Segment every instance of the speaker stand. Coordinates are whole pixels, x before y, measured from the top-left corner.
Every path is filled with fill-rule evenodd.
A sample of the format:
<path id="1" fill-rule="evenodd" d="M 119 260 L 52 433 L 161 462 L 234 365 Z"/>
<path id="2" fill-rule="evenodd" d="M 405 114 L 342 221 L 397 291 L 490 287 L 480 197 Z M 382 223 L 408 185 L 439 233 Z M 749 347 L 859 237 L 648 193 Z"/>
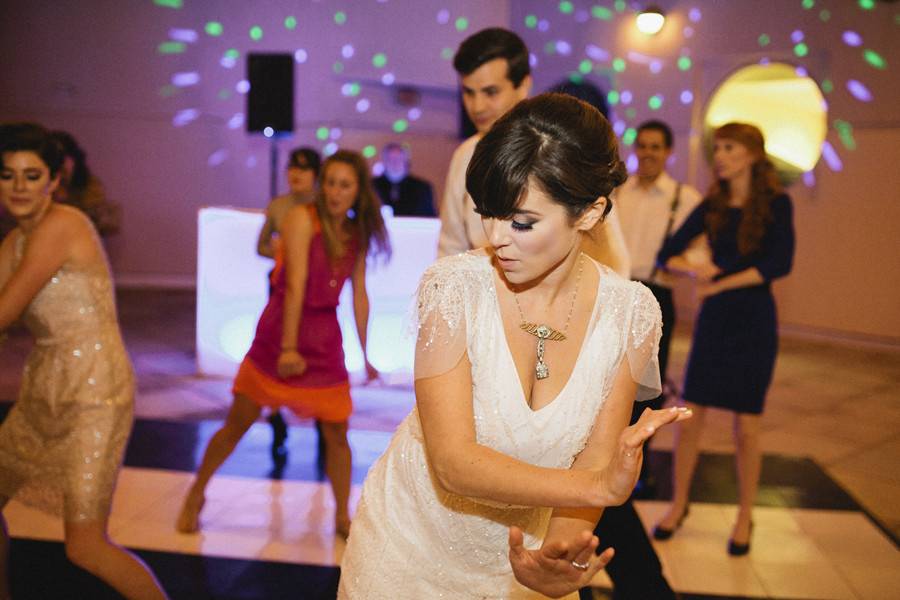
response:
<path id="1" fill-rule="evenodd" d="M 271 199 L 276 197 L 278 184 L 278 147 L 275 135 L 269 138 L 270 142 L 270 191 L 269 198 Z"/>

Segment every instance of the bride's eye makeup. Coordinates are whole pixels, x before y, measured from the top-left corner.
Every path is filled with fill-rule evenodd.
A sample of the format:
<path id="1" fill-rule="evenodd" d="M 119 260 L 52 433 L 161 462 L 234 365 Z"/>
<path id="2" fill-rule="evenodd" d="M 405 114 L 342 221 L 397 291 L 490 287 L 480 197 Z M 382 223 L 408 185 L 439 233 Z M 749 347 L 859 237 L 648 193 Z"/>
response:
<path id="1" fill-rule="evenodd" d="M 521 231 L 527 231 L 533 229 L 534 221 L 526 222 L 520 222 L 513 219 L 511 222 L 511 226 L 514 230 Z"/>

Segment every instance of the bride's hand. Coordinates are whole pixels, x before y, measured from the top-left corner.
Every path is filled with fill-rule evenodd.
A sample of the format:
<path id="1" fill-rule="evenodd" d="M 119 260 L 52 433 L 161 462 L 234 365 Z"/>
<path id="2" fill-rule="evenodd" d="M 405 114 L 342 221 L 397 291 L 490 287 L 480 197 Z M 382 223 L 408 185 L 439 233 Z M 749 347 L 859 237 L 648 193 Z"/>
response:
<path id="1" fill-rule="evenodd" d="M 585 529 L 569 542 L 560 541 L 546 542 L 538 550 L 529 550 L 524 547 L 524 535 L 518 527 L 511 527 L 509 531 L 509 560 L 516 580 L 523 585 L 546 596 L 557 598 L 573 592 L 588 585 L 595 574 L 609 563 L 614 553 L 611 547 L 598 556 L 595 552 L 599 542 L 597 537 Z"/>
<path id="2" fill-rule="evenodd" d="M 685 407 L 673 407 L 659 410 L 645 409 L 636 423 L 624 429 L 620 437 L 619 446 L 614 457 L 602 474 L 609 500 L 609 505 L 617 505 L 623 503 L 631 495 L 640 473 L 644 443 L 661 427 L 671 423 L 689 419 L 693 413 Z"/>

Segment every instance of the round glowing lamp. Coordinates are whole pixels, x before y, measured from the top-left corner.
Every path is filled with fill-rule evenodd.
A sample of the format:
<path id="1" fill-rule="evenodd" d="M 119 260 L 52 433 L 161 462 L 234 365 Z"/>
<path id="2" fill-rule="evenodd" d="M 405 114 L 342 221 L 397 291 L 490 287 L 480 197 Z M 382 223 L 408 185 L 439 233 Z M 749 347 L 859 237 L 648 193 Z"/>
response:
<path id="1" fill-rule="evenodd" d="M 636 18 L 636 24 L 639 31 L 646 35 L 654 35 L 660 31 L 664 25 L 665 21 L 665 16 L 663 12 L 659 7 L 653 6 L 649 6 L 639 12 Z"/>

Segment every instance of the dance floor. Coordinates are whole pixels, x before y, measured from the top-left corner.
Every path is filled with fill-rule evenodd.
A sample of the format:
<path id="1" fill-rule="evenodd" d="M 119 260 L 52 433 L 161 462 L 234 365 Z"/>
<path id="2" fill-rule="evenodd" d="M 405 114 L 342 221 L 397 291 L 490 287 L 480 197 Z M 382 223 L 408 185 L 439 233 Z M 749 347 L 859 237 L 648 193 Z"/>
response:
<path id="1" fill-rule="evenodd" d="M 763 427 L 764 464 L 751 554 L 740 559 L 727 556 L 725 546 L 735 514 L 736 495 L 727 414 L 715 411 L 709 417 L 689 517 L 672 540 L 655 544 L 669 580 L 683 598 L 879 599 L 895 597 L 900 586 L 900 553 L 896 544 L 900 527 L 900 409 L 895 391 L 900 380 L 900 354 L 895 350 L 861 349 L 785 338 Z M 270 429 L 264 421 L 254 426 L 210 486 L 199 535 L 176 534 L 174 518 L 205 443 L 227 410 L 229 381 L 196 378 L 193 366 L 193 298 L 187 292 L 131 291 L 120 294 L 120 311 L 126 339 L 138 373 L 137 419 L 114 501 L 109 530 L 114 540 L 136 550 L 153 568 L 174 599 L 334 598 L 343 543 L 333 533 L 333 498 L 317 467 L 315 431 L 306 423 L 293 420 L 288 441 L 289 460 L 277 469 L 269 458 Z M 4 511 L 12 534 L 11 579 L 14 599 L 103 599 L 118 596 L 65 560 L 61 521 L 12 501 Z M 367 469 L 386 446 L 393 429 L 413 404 L 410 388 L 355 387 L 351 439 L 354 455 L 354 503 Z M 656 498 L 636 502 L 647 528 L 660 517 L 669 493 L 671 433 L 658 434 L 649 458 L 660 483 Z M 15 392 L 28 340 L 19 332 L 0 351 L 0 417 L 5 416 Z M 675 339 L 672 374 L 680 375 L 689 342 L 686 331 Z M 610 583 L 601 575 L 597 595 L 604 598 Z"/>

